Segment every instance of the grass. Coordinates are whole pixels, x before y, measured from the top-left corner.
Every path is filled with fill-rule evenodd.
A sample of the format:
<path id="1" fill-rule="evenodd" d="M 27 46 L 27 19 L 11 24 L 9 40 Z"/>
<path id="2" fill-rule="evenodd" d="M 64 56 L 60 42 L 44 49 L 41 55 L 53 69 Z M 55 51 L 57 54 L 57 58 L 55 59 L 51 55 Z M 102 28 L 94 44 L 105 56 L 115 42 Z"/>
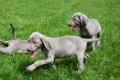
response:
<path id="1" fill-rule="evenodd" d="M 90 57 L 87 62 L 86 62 L 84 71 L 80 74 L 76 73 L 77 68 L 76 67 L 77 62 L 75 58 L 73 57 L 66 60 L 67 59 L 57 59 L 57 70 L 55 70 L 49 65 L 42 66 L 30 73 L 25 71 L 25 68 L 30 64 L 39 59 L 43 59 L 44 58 L 42 53 L 39 54 L 33 59 L 30 58 L 30 55 L 24 54 L 16 54 L 10 55 L 0 54 L 0 80 L 120 80 L 120 39 L 120 17 L 120 10 L 119 12 L 120 6 L 120 0 L 68 0 L 0 0 L 0 38 L 6 40 L 10 40 L 11 38 L 11 29 L 9 23 L 13 23 L 16 27 L 16 29 L 17 37 L 23 39 L 27 39 L 32 32 L 37 31 L 38 31 L 47 36 L 54 37 L 56 37 L 68 35 L 74 35 L 79 36 L 79 32 L 72 32 L 70 28 L 67 25 L 67 23 L 70 19 L 73 13 L 80 11 L 84 13 L 90 17 L 90 18 L 94 18 L 98 19 L 102 27 L 102 43 L 100 48 L 97 48 L 97 51 L 92 54 L 90 52 Z"/>

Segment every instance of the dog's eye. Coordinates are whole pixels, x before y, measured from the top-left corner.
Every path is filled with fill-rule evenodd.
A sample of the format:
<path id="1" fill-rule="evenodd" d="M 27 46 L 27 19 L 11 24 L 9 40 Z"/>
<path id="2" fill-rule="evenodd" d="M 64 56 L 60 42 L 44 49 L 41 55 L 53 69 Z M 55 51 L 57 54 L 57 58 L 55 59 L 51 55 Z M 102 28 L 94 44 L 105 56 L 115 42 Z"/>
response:
<path id="1" fill-rule="evenodd" d="M 77 19 L 74 18 L 71 20 L 75 21 Z"/>
<path id="2" fill-rule="evenodd" d="M 30 40 L 28 40 L 28 43 L 30 43 Z"/>
<path id="3" fill-rule="evenodd" d="M 76 19 L 71 19 L 74 20 Z"/>
<path id="4" fill-rule="evenodd" d="M 36 46 L 34 47 L 40 48 L 40 46 Z"/>
<path id="5" fill-rule="evenodd" d="M 33 41 L 34 44 L 37 42 Z"/>

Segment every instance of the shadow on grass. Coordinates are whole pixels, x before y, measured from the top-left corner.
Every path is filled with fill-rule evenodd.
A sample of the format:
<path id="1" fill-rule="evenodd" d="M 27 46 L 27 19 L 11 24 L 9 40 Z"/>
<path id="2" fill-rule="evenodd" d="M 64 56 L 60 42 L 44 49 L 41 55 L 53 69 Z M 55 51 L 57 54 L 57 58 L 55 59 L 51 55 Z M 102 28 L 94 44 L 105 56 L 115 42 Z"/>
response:
<path id="1" fill-rule="evenodd" d="M 61 66 L 66 68 L 67 69 L 71 69 L 69 68 L 76 70 L 77 68 L 77 62 L 76 57 L 72 57 L 74 56 L 68 58 L 64 58 L 58 59 L 56 61 L 56 66 Z"/>

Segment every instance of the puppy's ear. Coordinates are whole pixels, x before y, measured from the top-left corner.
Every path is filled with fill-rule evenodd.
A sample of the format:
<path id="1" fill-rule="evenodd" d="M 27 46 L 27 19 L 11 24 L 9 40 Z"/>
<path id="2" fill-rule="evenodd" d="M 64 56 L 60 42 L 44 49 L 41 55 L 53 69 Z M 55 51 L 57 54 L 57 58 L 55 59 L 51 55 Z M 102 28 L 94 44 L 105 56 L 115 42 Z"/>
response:
<path id="1" fill-rule="evenodd" d="M 78 15 L 78 17 L 81 23 L 85 24 L 88 19 L 88 17 L 86 15 L 82 14 L 80 15 Z"/>
<path id="2" fill-rule="evenodd" d="M 42 38 L 44 39 L 40 39 L 44 46 L 49 50 L 51 49 L 51 45 L 49 41 L 49 40 Z"/>
<path id="3" fill-rule="evenodd" d="M 78 16 L 79 22 L 82 22 L 82 18 L 79 14 Z"/>

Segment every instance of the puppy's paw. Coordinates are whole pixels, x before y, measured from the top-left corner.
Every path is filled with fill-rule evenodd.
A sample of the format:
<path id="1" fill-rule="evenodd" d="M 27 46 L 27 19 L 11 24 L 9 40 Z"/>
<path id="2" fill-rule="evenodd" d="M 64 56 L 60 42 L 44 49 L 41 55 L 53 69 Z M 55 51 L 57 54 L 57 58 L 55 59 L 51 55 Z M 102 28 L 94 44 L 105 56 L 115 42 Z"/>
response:
<path id="1" fill-rule="evenodd" d="M 95 46 L 93 49 L 92 47 L 92 51 L 95 52 L 96 50 Z"/>
<path id="2" fill-rule="evenodd" d="M 56 66 L 54 65 L 52 65 L 52 67 L 55 71 L 56 70 Z"/>
<path id="3" fill-rule="evenodd" d="M 100 41 L 98 41 L 97 44 L 98 47 L 100 47 Z"/>
<path id="4" fill-rule="evenodd" d="M 86 52 L 84 55 L 84 64 L 86 61 L 89 57 L 89 56 Z"/>
<path id="5" fill-rule="evenodd" d="M 78 73 L 82 73 L 83 69 L 80 69 L 76 72 Z"/>
<path id="6" fill-rule="evenodd" d="M 25 69 L 30 72 L 31 72 L 37 67 L 33 64 L 29 66 Z"/>

